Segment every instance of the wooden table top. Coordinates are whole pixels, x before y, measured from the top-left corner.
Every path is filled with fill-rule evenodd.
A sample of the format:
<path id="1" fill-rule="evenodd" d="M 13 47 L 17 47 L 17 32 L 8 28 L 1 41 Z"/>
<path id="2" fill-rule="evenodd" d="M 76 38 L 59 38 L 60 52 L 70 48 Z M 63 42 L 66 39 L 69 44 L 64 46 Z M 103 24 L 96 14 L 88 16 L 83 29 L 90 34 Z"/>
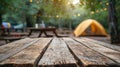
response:
<path id="1" fill-rule="evenodd" d="M 28 28 L 30 31 L 28 35 L 29 36 L 31 36 L 32 32 L 39 31 L 39 33 L 38 37 L 41 37 L 42 33 L 44 33 L 46 37 L 50 37 L 54 35 L 48 35 L 47 33 L 53 32 L 52 33 L 57 37 L 61 37 L 59 36 L 58 35 L 56 31 L 56 28 Z"/>
<path id="2" fill-rule="evenodd" d="M 51 30 L 49 31 L 54 30 L 56 30 L 58 28 L 27 28 L 30 30 L 39 31 L 43 31 L 41 30 L 45 31 L 49 30 L 47 31 Z"/>
<path id="3" fill-rule="evenodd" d="M 120 46 L 117 46 L 102 42 L 96 40 L 88 39 L 90 38 L 81 37 L 77 38 L 65 37 L 61 38 L 54 37 L 50 38 L 27 38 L 12 42 L 2 46 L 0 46 L 0 67 L 45 67 L 43 66 L 48 67 L 90 67 L 94 66 L 97 67 L 111 67 L 109 66 L 116 67 L 120 67 L 120 50 L 119 48 Z"/>

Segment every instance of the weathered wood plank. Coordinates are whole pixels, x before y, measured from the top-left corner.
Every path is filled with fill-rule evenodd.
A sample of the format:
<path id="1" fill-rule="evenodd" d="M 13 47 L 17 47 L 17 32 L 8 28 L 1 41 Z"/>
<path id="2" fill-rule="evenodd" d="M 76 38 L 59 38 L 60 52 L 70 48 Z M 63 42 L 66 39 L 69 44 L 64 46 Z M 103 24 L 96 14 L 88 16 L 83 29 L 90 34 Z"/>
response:
<path id="1" fill-rule="evenodd" d="M 19 52 L 24 49 L 30 45 L 31 45 L 31 43 L 35 42 L 32 40 L 34 39 L 26 38 L 24 39 L 23 39 L 10 43 L 7 44 L 0 47 L 0 62 L 15 54 Z M 34 42 L 32 42 L 32 41 L 33 41 Z"/>
<path id="2" fill-rule="evenodd" d="M 27 41 L 32 40 L 30 38 L 26 38 L 24 39 L 23 39 L 9 43 L 5 45 L 0 46 L 0 48 L 2 51 L 0 51 L 0 55 L 2 52 L 4 53 L 4 51 L 7 51 L 15 47 L 22 46 L 17 44 L 19 44 L 19 42 L 24 43 L 28 42 L 25 40 L 29 40 Z"/>
<path id="3" fill-rule="evenodd" d="M 101 41 L 95 40 L 89 38 L 83 37 L 83 38 L 88 40 L 97 44 L 99 44 L 103 46 L 107 47 L 114 50 L 120 51 L 120 46 L 119 46 L 112 44 L 106 43 Z"/>
<path id="4" fill-rule="evenodd" d="M 43 53 L 43 51 L 46 51 L 44 50 L 48 47 L 47 46 L 51 40 L 53 38 L 37 38 L 38 41 L 25 49 L 13 56 L 0 63 L 1 66 L 0 67 L 12 66 L 13 67 L 32 67 L 37 66 L 34 64 L 37 64 L 40 57 Z"/>
<path id="5" fill-rule="evenodd" d="M 45 53 L 41 59 L 38 64 L 38 67 L 45 67 L 43 66 L 48 67 L 76 67 L 76 62 L 72 55 L 69 51 L 66 44 L 65 43 L 61 38 L 54 38 L 50 44 L 48 48 Z"/>
<path id="6" fill-rule="evenodd" d="M 99 67 L 101 66 L 102 67 L 108 67 L 108 66 L 116 64 L 115 62 L 110 59 L 106 57 L 101 54 L 97 53 L 99 52 L 94 51 L 91 49 L 78 42 L 77 42 L 71 38 L 63 38 L 64 40 L 67 44 L 70 50 L 76 58 L 77 61 L 78 59 L 78 65 L 80 65 L 80 67 L 83 67 L 81 66 L 86 67 L 92 66 Z"/>
<path id="7" fill-rule="evenodd" d="M 86 40 L 82 38 L 75 38 L 75 39 L 84 45 L 90 48 L 91 49 L 96 51 L 111 59 L 117 63 L 118 64 L 120 64 L 120 52 L 118 51 L 113 50 L 109 48 L 103 46 L 92 42 L 88 40 Z"/>

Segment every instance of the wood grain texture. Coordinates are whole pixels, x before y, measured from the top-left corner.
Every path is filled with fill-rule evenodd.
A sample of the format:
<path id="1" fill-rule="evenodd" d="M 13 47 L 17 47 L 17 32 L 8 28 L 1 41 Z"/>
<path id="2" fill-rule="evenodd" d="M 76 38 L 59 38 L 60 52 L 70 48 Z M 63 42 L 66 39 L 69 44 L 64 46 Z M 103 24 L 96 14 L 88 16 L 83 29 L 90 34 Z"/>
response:
<path id="1" fill-rule="evenodd" d="M 30 45 L 32 45 L 28 43 L 32 43 L 33 39 L 28 38 L 24 38 L 26 39 L 22 39 L 11 43 L 9 43 L 0 47 L 0 61 L 2 61 L 6 59 L 11 56 L 12 56 L 17 53 L 24 49 Z"/>
<path id="2" fill-rule="evenodd" d="M 87 67 L 91 66 L 95 67 L 93 66 L 98 67 L 109 67 L 111 65 L 117 64 L 115 62 L 106 57 L 101 54 L 97 53 L 97 52 L 92 50 L 89 48 L 78 42 L 77 42 L 71 38 L 63 38 L 67 44 L 69 48 L 73 54 L 76 58 L 77 61 L 78 59 L 78 65 L 81 67 Z"/>
<path id="3" fill-rule="evenodd" d="M 120 51 L 120 46 L 119 46 L 112 44 L 107 43 L 100 41 L 88 38 L 84 37 L 83 38 L 88 40 L 97 44 L 99 44 L 103 46 L 107 47 L 114 50 Z"/>
<path id="4" fill-rule="evenodd" d="M 92 41 L 87 40 L 83 38 L 75 38 L 75 39 L 84 45 L 88 47 L 93 50 L 94 50 L 99 53 L 102 54 L 107 57 L 111 59 L 117 63 L 118 64 L 120 64 L 120 52 L 118 51 L 113 50 L 109 48 L 103 46 L 98 43 L 97 45 L 97 43 L 93 43 Z"/>
<path id="5" fill-rule="evenodd" d="M 13 56 L 0 63 L 2 67 L 4 67 L 8 66 L 9 67 L 9 66 L 16 67 L 32 67 L 36 66 L 35 63 L 36 65 L 38 61 L 40 56 L 41 56 L 41 55 L 43 51 L 46 47 L 50 41 L 52 39 L 50 38 L 36 38 L 38 41 L 34 43 L 30 46 L 20 52 Z"/>
<path id="6" fill-rule="evenodd" d="M 59 38 L 54 38 L 50 44 L 48 48 L 43 56 L 40 60 L 38 64 L 38 67 L 76 67 L 76 62 L 74 58 L 70 52 L 69 51 L 64 41 L 60 38 L 58 39 Z"/>

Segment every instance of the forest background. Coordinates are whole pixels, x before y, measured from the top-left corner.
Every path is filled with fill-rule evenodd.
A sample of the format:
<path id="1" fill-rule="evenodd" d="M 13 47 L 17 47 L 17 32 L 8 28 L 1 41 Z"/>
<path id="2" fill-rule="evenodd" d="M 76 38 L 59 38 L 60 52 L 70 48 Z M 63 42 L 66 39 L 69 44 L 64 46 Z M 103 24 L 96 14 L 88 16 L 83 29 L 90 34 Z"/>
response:
<path id="1" fill-rule="evenodd" d="M 80 0 L 77 2 L 75 3 L 74 1 L 76 0 L 0 0 L 0 21 L 3 22 L 9 22 L 13 25 L 23 24 L 24 25 L 28 27 L 34 27 L 36 23 L 41 23 L 43 20 L 45 24 L 48 28 L 48 26 L 52 26 L 58 28 L 74 30 L 79 23 L 87 19 L 94 19 L 101 23 L 105 28 L 108 33 L 109 33 L 109 31 L 108 10 L 109 9 L 108 7 L 109 5 L 108 0 Z M 120 8 L 119 3 L 120 5 L 120 0 L 116 0 L 116 6 L 115 4 L 116 14 L 117 18 L 120 18 L 120 12 L 119 14 Z M 118 28 L 120 31 L 120 19 L 118 19 Z"/>

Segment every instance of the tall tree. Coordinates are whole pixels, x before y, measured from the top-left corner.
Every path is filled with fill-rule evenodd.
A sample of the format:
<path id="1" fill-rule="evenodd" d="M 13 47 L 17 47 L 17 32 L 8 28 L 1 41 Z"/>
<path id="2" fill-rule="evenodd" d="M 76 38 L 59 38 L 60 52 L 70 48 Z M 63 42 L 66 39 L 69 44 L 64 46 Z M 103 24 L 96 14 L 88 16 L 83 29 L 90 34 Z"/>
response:
<path id="1" fill-rule="evenodd" d="M 109 16 L 110 28 L 111 42 L 112 43 L 119 43 L 120 41 L 118 27 L 118 20 L 116 14 L 115 3 L 116 5 L 116 0 L 109 0 Z"/>
<path id="2" fill-rule="evenodd" d="M 21 0 L 0 0 L 0 28 L 2 25 L 2 18 L 3 20 L 2 16 L 7 13 L 13 13 L 15 11 L 17 10 L 15 9 L 19 7 L 21 2 L 19 1 Z"/>
<path id="3" fill-rule="evenodd" d="M 109 20 L 110 24 L 109 22 L 110 31 L 111 43 L 116 43 L 120 42 L 119 32 L 118 27 L 118 23 L 117 19 L 118 21 L 116 14 L 116 8 L 115 4 L 116 6 L 116 1 L 119 1 L 117 0 L 87 0 L 89 1 L 84 0 L 80 0 L 81 4 L 86 6 L 86 8 L 90 8 L 92 12 L 93 11 L 109 6 L 108 10 L 109 8 Z M 108 6 L 103 5 L 105 4 Z M 109 2 L 109 3 L 108 4 L 108 2 Z M 117 7 L 118 7 L 118 6 L 117 5 Z"/>
<path id="4" fill-rule="evenodd" d="M 0 0 L 0 28 L 2 25 L 2 15 L 6 13 L 9 9 L 12 9 L 13 4 L 13 0 L 7 1 L 9 0 Z"/>

